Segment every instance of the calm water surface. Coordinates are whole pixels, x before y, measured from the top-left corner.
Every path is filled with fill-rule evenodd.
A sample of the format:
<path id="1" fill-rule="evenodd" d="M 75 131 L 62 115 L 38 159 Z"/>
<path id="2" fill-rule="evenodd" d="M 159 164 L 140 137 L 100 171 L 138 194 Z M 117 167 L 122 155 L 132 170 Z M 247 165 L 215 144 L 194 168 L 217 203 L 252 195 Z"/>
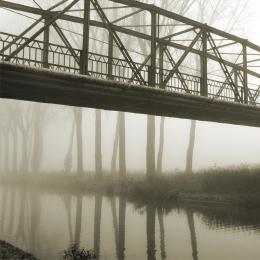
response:
<path id="1" fill-rule="evenodd" d="M 7 187 L 0 187 L 0 238 L 34 254 L 41 259 L 62 259 L 63 251 L 75 242 L 86 249 L 94 249 L 101 259 L 127 259 L 132 260 L 151 259 L 201 259 L 226 260 L 239 259 L 243 260 L 260 259 L 260 213 L 255 211 L 251 212 L 217 209 L 200 209 L 193 207 L 178 207 L 170 204 L 167 208 L 152 203 L 145 205 L 137 205 L 120 198 L 112 198 L 99 195 L 73 195 L 69 193 L 57 194 L 49 192 L 44 192 Z"/>

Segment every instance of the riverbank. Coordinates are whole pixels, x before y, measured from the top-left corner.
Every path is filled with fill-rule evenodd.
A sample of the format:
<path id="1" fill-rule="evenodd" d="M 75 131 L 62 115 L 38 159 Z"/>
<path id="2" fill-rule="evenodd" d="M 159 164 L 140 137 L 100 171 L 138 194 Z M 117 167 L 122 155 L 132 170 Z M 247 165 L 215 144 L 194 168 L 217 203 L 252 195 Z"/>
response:
<path id="1" fill-rule="evenodd" d="M 8 260 L 17 259 L 32 260 L 36 260 L 38 259 L 31 254 L 26 252 L 4 241 L 0 241 L 0 259 L 10 259 Z"/>
<path id="2" fill-rule="evenodd" d="M 147 180 L 145 176 L 140 174 L 136 175 L 132 174 L 123 180 L 105 175 L 101 181 L 93 177 L 85 177 L 70 176 L 63 174 L 25 175 L 19 175 L 1 176 L 1 184 L 29 186 L 39 189 L 46 189 L 56 191 L 63 191 L 97 193 L 102 193 L 106 195 L 123 196 L 131 200 L 150 201 L 157 201 L 165 203 L 172 202 L 213 205 L 214 204 L 252 208 L 260 208 L 260 168 L 242 167 L 244 168 L 230 168 L 226 169 L 222 168 L 213 169 L 196 173 L 192 175 L 181 174 L 156 176 L 153 180 Z"/>

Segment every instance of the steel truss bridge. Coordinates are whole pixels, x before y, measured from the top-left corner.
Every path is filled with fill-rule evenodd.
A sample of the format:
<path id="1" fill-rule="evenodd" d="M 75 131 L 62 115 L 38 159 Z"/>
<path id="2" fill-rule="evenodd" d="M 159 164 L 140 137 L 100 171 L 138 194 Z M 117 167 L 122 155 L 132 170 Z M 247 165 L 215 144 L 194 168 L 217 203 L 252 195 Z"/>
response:
<path id="1" fill-rule="evenodd" d="M 260 126 L 260 47 L 247 40 L 152 5 L 132 0 L 112 0 L 102 1 L 102 5 L 96 0 L 63 0 L 46 9 L 6 1 L 0 1 L 0 8 L 25 16 L 32 15 L 33 23 L 17 36 L 8 32 L 0 32 L 0 66 L 1 80 L 0 97 L 59 104 L 90 107 L 114 110 L 211 121 L 256 126 Z M 64 22 L 74 24 L 79 31 L 79 47 L 75 46 L 75 42 L 64 26 Z M 97 50 L 98 43 L 106 46 L 101 51 Z M 52 37 L 51 30 L 56 33 L 56 37 Z M 115 10 L 119 11 L 115 18 Z"/>

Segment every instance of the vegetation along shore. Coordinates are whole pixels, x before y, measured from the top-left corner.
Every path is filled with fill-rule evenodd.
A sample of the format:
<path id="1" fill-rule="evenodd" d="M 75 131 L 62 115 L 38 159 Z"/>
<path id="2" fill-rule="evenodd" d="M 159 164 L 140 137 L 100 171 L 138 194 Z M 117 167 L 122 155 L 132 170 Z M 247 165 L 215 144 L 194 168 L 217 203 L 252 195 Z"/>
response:
<path id="1" fill-rule="evenodd" d="M 177 174 L 167 174 L 159 175 L 151 179 L 147 179 L 146 175 L 136 174 L 130 174 L 123 179 L 108 176 L 101 179 L 85 175 L 81 177 L 63 174 L 20 175 L 10 175 L 1 177 L 1 184 L 20 185 L 28 187 L 34 187 L 56 191 L 86 192 L 91 193 L 102 193 L 107 195 L 124 196 L 131 200 L 177 202 L 205 204 L 209 206 L 212 204 L 228 205 L 252 208 L 260 208 L 260 168 L 242 167 L 239 168 L 219 168 L 206 170 L 189 175 L 181 173 Z"/>

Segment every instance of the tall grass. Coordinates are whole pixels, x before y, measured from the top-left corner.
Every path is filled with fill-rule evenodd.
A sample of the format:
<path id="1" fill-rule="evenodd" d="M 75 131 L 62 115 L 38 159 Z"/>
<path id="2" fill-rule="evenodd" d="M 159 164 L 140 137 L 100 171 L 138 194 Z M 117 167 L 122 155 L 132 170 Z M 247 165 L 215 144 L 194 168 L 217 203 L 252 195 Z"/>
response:
<path id="1" fill-rule="evenodd" d="M 26 176 L 1 176 L 2 183 L 9 183 L 42 188 L 46 188 L 56 190 L 68 190 L 76 192 L 99 192 L 110 195 L 120 195 L 130 197 L 134 199 L 153 200 L 168 200 L 172 201 L 177 199 L 196 200 L 202 200 L 210 202 L 214 201 L 223 202 L 227 200 L 232 201 L 239 201 L 244 204 L 260 205 L 260 169 L 246 166 L 238 168 L 216 168 L 198 172 L 192 175 L 186 175 L 185 173 L 175 174 L 164 174 L 156 177 L 152 180 L 148 180 L 144 174 L 131 174 L 125 179 L 113 178 L 108 175 L 101 180 L 86 176 L 82 177 L 70 176 L 63 174 L 47 174 L 35 176 L 24 175 Z"/>

